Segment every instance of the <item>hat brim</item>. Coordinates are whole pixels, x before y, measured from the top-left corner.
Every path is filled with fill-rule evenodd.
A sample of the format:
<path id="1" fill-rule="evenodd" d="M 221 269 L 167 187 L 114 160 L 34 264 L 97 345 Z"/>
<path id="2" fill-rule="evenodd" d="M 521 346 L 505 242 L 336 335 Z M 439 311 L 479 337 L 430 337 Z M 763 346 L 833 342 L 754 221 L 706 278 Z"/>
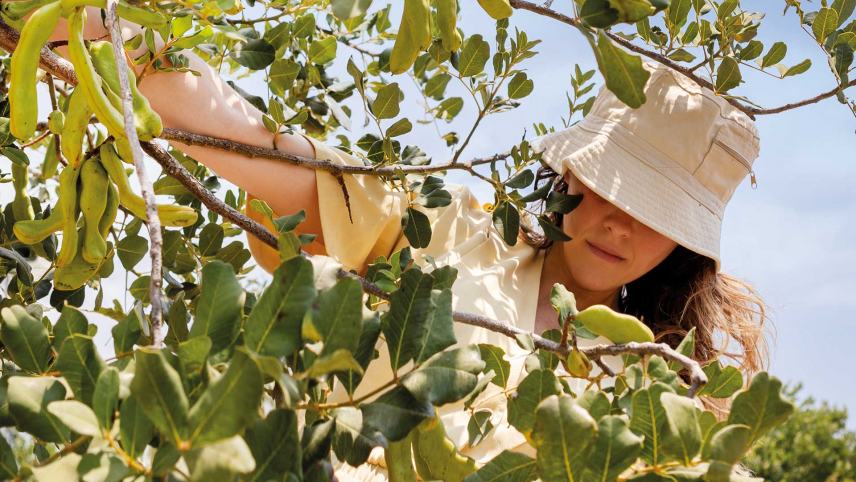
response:
<path id="1" fill-rule="evenodd" d="M 590 189 L 648 227 L 687 248 L 715 260 L 717 273 L 720 268 L 719 244 L 721 229 L 721 219 L 674 181 L 657 170 L 676 168 L 653 158 L 645 158 L 607 131 L 587 128 L 584 121 L 575 126 L 537 138 L 532 144 L 536 151 L 542 151 L 542 158 L 553 170 L 563 176 L 568 169 Z"/>

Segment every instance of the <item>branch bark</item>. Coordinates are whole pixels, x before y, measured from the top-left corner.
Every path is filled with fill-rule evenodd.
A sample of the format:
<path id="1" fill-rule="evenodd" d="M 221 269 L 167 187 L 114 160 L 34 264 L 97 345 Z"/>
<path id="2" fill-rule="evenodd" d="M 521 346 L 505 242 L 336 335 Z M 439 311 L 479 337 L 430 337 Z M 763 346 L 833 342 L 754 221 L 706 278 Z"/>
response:
<path id="1" fill-rule="evenodd" d="M 132 152 L 133 162 L 146 208 L 147 224 L 150 243 L 151 270 L 149 287 L 151 308 L 150 314 L 152 343 L 154 347 L 162 348 L 165 335 L 162 328 L 163 322 L 163 307 L 161 298 L 162 280 L 162 249 L 163 243 L 160 220 L 157 211 L 156 200 L 153 185 L 146 172 L 143 154 L 137 133 L 132 103 L 133 99 L 129 83 L 129 69 L 127 65 L 120 27 L 116 10 L 118 0 L 106 0 L 106 23 L 110 32 L 111 42 L 116 61 L 123 110 L 124 130 Z"/>

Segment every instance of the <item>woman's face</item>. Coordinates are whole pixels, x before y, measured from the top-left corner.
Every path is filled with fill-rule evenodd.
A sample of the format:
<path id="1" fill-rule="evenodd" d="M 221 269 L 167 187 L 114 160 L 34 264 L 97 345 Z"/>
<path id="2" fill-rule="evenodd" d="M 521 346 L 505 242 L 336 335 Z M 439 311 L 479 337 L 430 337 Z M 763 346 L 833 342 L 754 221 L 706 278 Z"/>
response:
<path id="1" fill-rule="evenodd" d="M 618 288 L 644 275 L 668 256 L 677 245 L 675 241 L 653 230 L 593 192 L 568 171 L 564 179 L 569 185 L 568 194 L 582 194 L 583 198 L 578 207 L 563 217 L 563 231 L 573 239 L 558 245 L 564 248 L 564 256 L 572 277 L 581 288 L 597 291 L 604 291 Z"/>

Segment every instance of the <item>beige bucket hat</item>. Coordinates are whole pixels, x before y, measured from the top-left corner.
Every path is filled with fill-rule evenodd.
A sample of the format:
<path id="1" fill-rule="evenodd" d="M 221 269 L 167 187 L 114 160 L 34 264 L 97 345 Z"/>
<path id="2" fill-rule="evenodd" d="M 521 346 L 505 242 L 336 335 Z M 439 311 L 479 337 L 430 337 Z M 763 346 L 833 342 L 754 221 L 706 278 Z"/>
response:
<path id="1" fill-rule="evenodd" d="M 562 176 L 568 169 L 588 187 L 642 223 L 693 251 L 714 259 L 719 272 L 721 225 L 725 206 L 742 180 L 751 173 L 754 188 L 753 163 L 759 153 L 759 137 L 753 121 L 744 113 L 710 90 L 702 87 L 682 74 L 660 64 L 644 63 L 651 75 L 645 87 L 646 102 L 637 109 L 629 108 L 604 87 L 599 92 L 588 115 L 580 122 L 566 129 L 536 138 L 532 143 L 534 150 L 542 152 L 542 160 Z"/>

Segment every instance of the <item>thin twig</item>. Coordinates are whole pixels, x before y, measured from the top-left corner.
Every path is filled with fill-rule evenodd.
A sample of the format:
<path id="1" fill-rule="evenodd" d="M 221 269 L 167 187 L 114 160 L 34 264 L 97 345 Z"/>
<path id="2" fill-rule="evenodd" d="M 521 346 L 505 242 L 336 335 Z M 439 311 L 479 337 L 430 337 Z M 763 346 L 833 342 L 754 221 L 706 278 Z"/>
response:
<path id="1" fill-rule="evenodd" d="M 153 185 L 146 173 L 144 158 L 137 135 L 132 103 L 133 99 L 129 82 L 129 69 L 126 61 L 119 22 L 116 12 L 117 0 L 107 0 L 106 9 L 106 22 L 109 30 L 119 78 L 124 121 L 124 131 L 131 148 L 135 169 L 146 208 L 147 225 L 150 242 L 151 273 L 149 286 L 151 309 L 150 315 L 152 344 L 156 347 L 162 347 L 164 338 L 162 327 L 163 322 L 161 293 L 162 281 L 162 244 L 161 223 L 158 215 Z"/>

